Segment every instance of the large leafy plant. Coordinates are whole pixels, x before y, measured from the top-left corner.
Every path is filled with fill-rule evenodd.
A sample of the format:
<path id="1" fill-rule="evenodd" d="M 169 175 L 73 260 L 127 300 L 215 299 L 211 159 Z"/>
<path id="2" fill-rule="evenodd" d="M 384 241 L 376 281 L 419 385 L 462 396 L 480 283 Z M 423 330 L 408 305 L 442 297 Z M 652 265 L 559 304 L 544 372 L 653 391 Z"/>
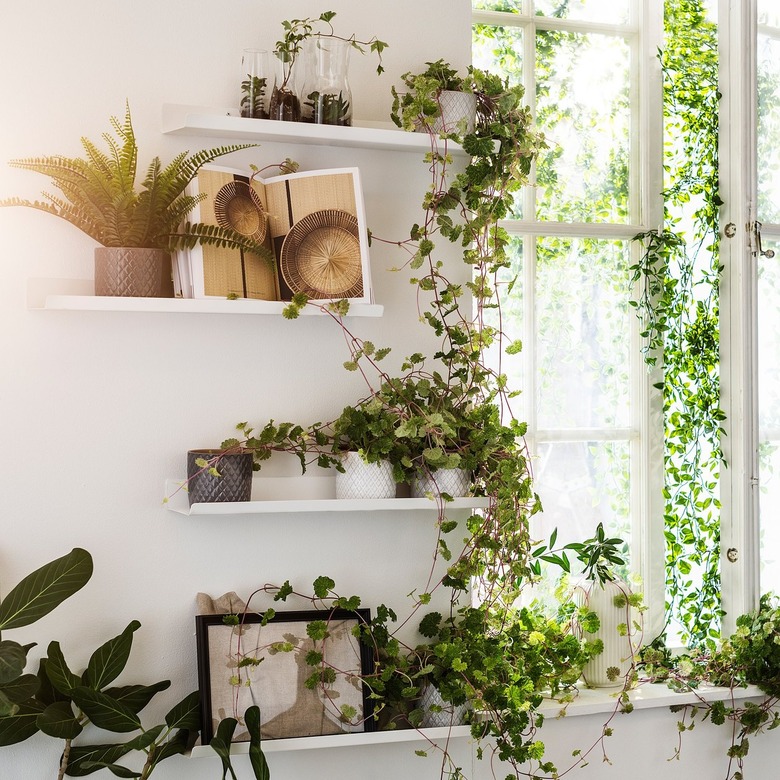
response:
<path id="1" fill-rule="evenodd" d="M 59 155 L 11 160 L 12 166 L 37 172 L 49 177 L 60 194 L 43 193 L 43 200 L 29 200 L 16 197 L 0 201 L 0 206 L 26 206 L 63 218 L 105 247 L 134 247 L 171 249 L 181 246 L 193 247 L 197 242 L 240 248 L 270 258 L 268 250 L 234 231 L 219 226 L 187 223 L 179 233 L 180 225 L 206 194 L 190 195 L 184 191 L 202 166 L 221 156 L 253 146 L 251 144 L 223 146 L 190 154 L 182 152 L 164 167 L 159 157 L 153 158 L 136 190 L 138 149 L 128 105 L 123 123 L 113 116 L 110 120 L 115 136 L 106 133 L 102 136 L 108 148 L 104 150 L 85 137 L 81 141 L 86 157 L 74 158 Z"/>
<path id="2" fill-rule="evenodd" d="M 0 604 L 0 632 L 27 626 L 43 617 L 84 586 L 91 577 L 93 569 L 92 558 L 86 550 L 75 548 L 70 553 L 46 564 L 27 576 L 14 587 Z M 40 681 L 33 675 L 24 673 L 28 652 L 35 644 L 22 645 L 13 641 L 3 639 L 0 643 L 0 745 L 7 739 L 8 718 L 23 712 L 27 704 L 40 688 Z"/>

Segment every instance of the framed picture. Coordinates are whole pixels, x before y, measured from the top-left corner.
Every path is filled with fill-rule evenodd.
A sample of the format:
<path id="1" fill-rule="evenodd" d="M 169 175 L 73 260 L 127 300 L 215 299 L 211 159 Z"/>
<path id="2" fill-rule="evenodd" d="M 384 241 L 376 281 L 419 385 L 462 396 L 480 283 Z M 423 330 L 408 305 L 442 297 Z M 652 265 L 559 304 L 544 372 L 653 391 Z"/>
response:
<path id="1" fill-rule="evenodd" d="M 373 730 L 372 707 L 362 676 L 370 672 L 372 665 L 370 649 L 359 642 L 353 631 L 359 624 L 370 621 L 369 609 L 325 611 L 299 611 L 278 613 L 263 626 L 261 615 L 250 613 L 239 617 L 239 624 L 226 624 L 224 615 L 200 615 L 196 617 L 196 627 L 199 685 L 201 697 L 201 739 L 204 745 L 211 740 L 221 719 L 233 716 L 239 723 L 234 736 L 235 741 L 248 741 L 249 737 L 242 717 L 249 706 L 258 705 L 261 715 L 261 735 L 263 739 L 273 739 L 367 731 Z M 315 685 L 306 681 L 323 671 L 328 679 Z"/>

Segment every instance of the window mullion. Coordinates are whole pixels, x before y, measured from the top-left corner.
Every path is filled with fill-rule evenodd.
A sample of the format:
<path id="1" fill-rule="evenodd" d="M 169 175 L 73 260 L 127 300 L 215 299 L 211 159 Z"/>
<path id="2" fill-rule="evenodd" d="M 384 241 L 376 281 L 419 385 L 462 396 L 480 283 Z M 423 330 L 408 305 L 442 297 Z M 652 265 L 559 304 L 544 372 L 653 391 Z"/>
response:
<path id="1" fill-rule="evenodd" d="M 756 2 L 735 4 L 720 0 L 720 77 L 722 94 L 719 138 L 720 178 L 724 203 L 720 218 L 724 226 L 734 223 L 734 236 L 723 238 L 721 245 L 721 261 L 724 267 L 720 292 L 721 332 L 721 395 L 727 433 L 721 441 L 727 466 L 721 469 L 721 569 L 725 635 L 734 631 L 736 616 L 757 606 L 759 587 L 758 530 L 758 492 L 756 370 L 756 271 L 750 232 L 756 198 L 755 134 L 756 122 Z"/>

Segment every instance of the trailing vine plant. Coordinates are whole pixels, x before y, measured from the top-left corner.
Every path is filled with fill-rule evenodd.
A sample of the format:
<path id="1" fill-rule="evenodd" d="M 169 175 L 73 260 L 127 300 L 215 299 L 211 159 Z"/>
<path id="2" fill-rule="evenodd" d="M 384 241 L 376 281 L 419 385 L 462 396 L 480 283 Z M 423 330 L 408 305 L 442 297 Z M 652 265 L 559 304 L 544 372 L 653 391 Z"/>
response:
<path id="1" fill-rule="evenodd" d="M 725 415 L 720 406 L 718 313 L 720 268 L 719 249 L 718 118 L 718 37 L 716 24 L 709 20 L 702 0 L 669 0 L 665 5 L 665 44 L 660 56 L 664 81 L 665 138 L 674 139 L 665 145 L 664 226 L 635 236 L 643 245 L 642 257 L 631 269 L 639 294 L 631 303 L 642 321 L 646 364 L 663 368 L 664 454 L 666 624 L 679 630 L 683 643 L 713 648 L 720 633 L 721 617 L 719 476 L 722 460 L 720 443 Z"/>

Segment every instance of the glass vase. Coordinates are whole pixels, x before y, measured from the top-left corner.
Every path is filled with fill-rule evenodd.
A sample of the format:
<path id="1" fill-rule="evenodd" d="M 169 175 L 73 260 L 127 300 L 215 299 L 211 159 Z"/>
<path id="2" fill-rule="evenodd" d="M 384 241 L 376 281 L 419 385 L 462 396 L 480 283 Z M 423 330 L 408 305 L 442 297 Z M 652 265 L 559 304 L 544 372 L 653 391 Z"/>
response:
<path id="1" fill-rule="evenodd" d="M 278 61 L 270 51 L 255 49 L 244 49 L 242 53 L 241 68 L 240 97 L 240 113 L 242 117 L 269 119 L 269 107 L 272 91 L 275 85 L 275 66 Z"/>
<path id="2" fill-rule="evenodd" d="M 351 42 L 341 39 L 315 36 L 305 41 L 302 50 L 305 74 L 303 85 L 300 93 L 302 117 L 304 121 L 322 124 L 337 125 L 351 125 L 352 117 L 352 96 L 347 77 Z"/>

